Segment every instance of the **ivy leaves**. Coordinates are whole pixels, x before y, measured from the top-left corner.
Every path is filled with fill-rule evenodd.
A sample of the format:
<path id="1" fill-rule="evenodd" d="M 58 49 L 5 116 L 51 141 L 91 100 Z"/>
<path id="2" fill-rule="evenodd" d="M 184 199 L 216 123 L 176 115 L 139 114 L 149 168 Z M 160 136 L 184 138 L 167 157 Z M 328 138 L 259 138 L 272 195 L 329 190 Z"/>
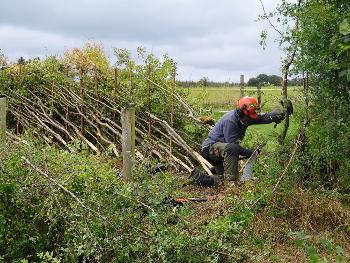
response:
<path id="1" fill-rule="evenodd" d="M 346 35 L 350 34 L 350 24 L 347 18 L 346 18 L 340 23 L 339 27 L 339 31 L 342 35 Z"/>
<path id="2" fill-rule="evenodd" d="M 343 56 L 346 60 L 345 66 L 346 65 L 348 65 L 350 46 L 350 19 L 345 17 L 339 25 L 339 32 L 342 36 L 339 44 L 337 53 L 338 57 Z M 345 68 L 347 69 L 343 70 L 339 73 L 339 77 L 346 77 L 347 81 L 349 81 L 350 83 L 350 68 Z M 350 14 L 347 16 L 350 17 Z"/>

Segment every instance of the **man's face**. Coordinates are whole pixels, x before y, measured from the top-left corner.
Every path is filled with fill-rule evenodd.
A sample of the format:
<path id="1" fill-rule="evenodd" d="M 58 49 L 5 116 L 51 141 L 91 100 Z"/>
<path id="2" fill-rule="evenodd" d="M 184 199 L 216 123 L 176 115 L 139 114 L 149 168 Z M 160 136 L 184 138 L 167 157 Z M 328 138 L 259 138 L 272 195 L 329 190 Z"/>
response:
<path id="1" fill-rule="evenodd" d="M 247 124 L 251 118 L 247 115 L 245 115 L 243 114 L 240 118 L 240 119 L 243 124 Z"/>

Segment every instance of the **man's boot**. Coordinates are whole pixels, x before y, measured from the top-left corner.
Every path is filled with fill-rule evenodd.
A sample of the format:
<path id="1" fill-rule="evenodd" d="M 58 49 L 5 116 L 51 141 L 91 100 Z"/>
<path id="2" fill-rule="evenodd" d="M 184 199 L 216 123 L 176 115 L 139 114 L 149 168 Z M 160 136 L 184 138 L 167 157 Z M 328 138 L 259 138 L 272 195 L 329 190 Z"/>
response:
<path id="1" fill-rule="evenodd" d="M 197 168 L 195 168 L 191 173 L 190 177 L 188 178 L 195 180 L 198 185 L 205 187 L 211 187 L 219 184 L 220 180 L 220 177 L 216 175 L 210 176 L 207 173 L 203 172 Z"/>

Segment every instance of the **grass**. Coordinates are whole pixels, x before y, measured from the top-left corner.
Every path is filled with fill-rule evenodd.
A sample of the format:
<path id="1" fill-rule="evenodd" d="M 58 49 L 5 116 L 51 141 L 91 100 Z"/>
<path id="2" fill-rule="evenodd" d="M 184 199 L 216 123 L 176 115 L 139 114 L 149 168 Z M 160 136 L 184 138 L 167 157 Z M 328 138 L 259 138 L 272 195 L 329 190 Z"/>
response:
<path id="1" fill-rule="evenodd" d="M 186 94 L 189 102 L 196 107 L 198 107 L 201 112 L 207 112 L 214 111 L 214 112 L 234 109 L 237 101 L 240 97 L 240 89 L 236 87 L 216 87 L 214 88 L 199 87 L 195 88 L 181 88 L 180 90 Z M 268 111 L 272 109 L 278 102 L 281 97 L 281 89 L 277 87 L 268 87 L 261 89 L 262 103 L 262 110 Z M 289 97 L 291 98 L 298 97 L 302 96 L 302 87 L 290 87 L 289 90 Z M 245 87 L 245 95 L 252 96 L 257 98 L 257 89 L 253 87 Z M 216 116 L 220 118 L 220 115 Z"/>

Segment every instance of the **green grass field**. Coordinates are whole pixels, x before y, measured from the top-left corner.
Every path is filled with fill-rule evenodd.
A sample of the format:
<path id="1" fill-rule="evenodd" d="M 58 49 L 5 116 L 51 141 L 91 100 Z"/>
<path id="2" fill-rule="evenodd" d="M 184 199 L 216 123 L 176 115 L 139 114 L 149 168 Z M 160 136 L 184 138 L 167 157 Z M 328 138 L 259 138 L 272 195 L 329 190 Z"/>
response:
<path id="1" fill-rule="evenodd" d="M 197 88 L 180 88 L 181 92 L 185 93 L 188 101 L 201 115 L 209 116 L 216 120 L 217 120 L 228 111 L 236 108 L 236 103 L 240 96 L 240 90 L 236 87 L 226 87 L 204 88 L 199 87 Z M 255 125 L 248 128 L 246 136 L 242 144 L 250 147 L 262 141 L 268 140 L 268 148 L 277 146 L 277 142 L 276 138 L 280 134 L 283 127 L 283 122 L 274 129 L 274 124 L 262 125 Z M 290 127 L 286 138 L 293 139 L 299 126 L 298 116 L 302 114 L 303 92 L 302 87 L 290 87 L 288 90 L 288 97 L 293 103 L 295 115 L 290 117 Z M 269 112 L 275 107 L 279 105 L 279 101 L 281 97 L 281 88 L 275 87 L 268 87 L 261 90 L 262 97 L 261 112 Z M 253 87 L 245 87 L 245 95 L 252 96 L 257 98 L 257 90 Z"/>
<path id="2" fill-rule="evenodd" d="M 240 92 L 239 88 L 235 87 L 225 87 L 205 88 L 200 87 L 196 88 L 181 88 L 181 91 L 185 93 L 189 102 L 196 107 L 202 108 L 202 111 L 209 110 L 215 111 L 226 110 L 230 110 L 235 107 L 236 103 L 240 96 Z M 261 89 L 262 99 L 262 110 L 265 111 L 271 110 L 276 104 L 281 97 L 281 89 L 276 87 L 270 87 Z M 288 89 L 290 99 L 293 100 L 299 97 L 302 97 L 302 87 L 292 87 Z M 245 95 L 252 96 L 257 98 L 257 89 L 253 87 L 245 87 Z"/>

